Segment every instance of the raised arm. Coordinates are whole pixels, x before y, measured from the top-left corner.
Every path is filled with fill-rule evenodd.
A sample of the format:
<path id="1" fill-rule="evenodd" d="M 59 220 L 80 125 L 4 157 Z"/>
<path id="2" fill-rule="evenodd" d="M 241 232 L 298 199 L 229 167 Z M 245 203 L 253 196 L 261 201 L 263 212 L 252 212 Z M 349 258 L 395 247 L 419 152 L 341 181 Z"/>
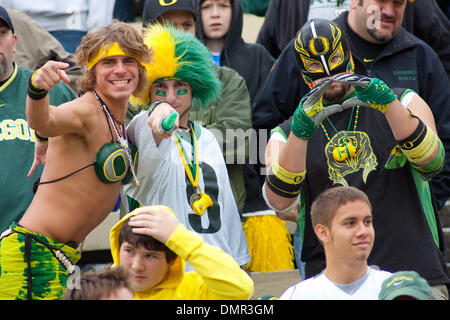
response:
<path id="1" fill-rule="evenodd" d="M 444 163 L 445 154 L 443 145 L 437 134 L 433 115 L 430 109 L 423 99 L 416 94 L 413 95 L 411 100 L 406 107 L 402 104 L 392 90 L 382 80 L 354 75 L 338 75 L 333 78 L 333 81 L 341 81 L 350 83 L 354 86 L 357 97 L 385 115 L 394 136 L 401 151 L 407 159 L 422 175 L 425 179 L 430 179 L 442 170 Z"/>
<path id="2" fill-rule="evenodd" d="M 291 126 L 291 132 L 288 137 L 285 145 L 279 152 L 279 156 L 271 159 L 272 163 L 269 171 L 266 177 L 266 181 L 263 187 L 263 195 L 269 207 L 278 212 L 282 213 L 290 210 L 295 207 L 298 202 L 299 196 L 306 173 L 306 156 L 308 141 L 325 118 L 332 114 L 340 112 L 346 108 L 351 107 L 351 104 L 336 104 L 328 106 L 324 108 L 322 102 L 323 95 L 331 83 L 331 79 L 326 79 L 320 83 L 306 95 L 301 100 L 293 116 Z"/>
<path id="3" fill-rule="evenodd" d="M 81 128 L 83 127 L 80 113 L 84 109 L 71 101 L 57 108 L 50 105 L 48 92 L 58 83 L 62 81 L 70 84 L 70 80 L 64 70 L 70 66 L 67 63 L 55 61 L 48 61 L 45 65 L 34 72 L 29 81 L 28 90 L 28 96 L 26 102 L 26 115 L 29 126 L 37 131 L 40 136 L 45 138 L 55 136 L 76 132 L 80 132 Z"/>

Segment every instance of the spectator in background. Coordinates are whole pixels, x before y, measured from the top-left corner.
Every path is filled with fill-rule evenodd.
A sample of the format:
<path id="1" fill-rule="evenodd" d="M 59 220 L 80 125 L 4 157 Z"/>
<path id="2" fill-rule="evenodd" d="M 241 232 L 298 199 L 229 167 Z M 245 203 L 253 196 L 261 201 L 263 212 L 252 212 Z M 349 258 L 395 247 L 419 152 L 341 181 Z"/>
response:
<path id="1" fill-rule="evenodd" d="M 66 290 L 62 299 L 65 300 L 133 300 L 134 294 L 135 293 L 132 281 L 132 272 L 126 268 L 119 266 L 99 271 L 87 271 L 81 274 L 80 279 L 75 279 L 71 287 Z"/>
<path id="2" fill-rule="evenodd" d="M 30 204 L 33 197 L 33 183 L 40 177 L 43 168 L 41 164 L 31 177 L 27 179 L 27 171 L 32 164 L 35 147 L 35 143 L 40 146 L 46 146 L 47 142 L 37 140 L 34 131 L 28 125 L 25 113 L 28 81 L 33 71 L 19 67 L 15 60 L 16 48 L 23 40 L 16 32 L 11 19 L 6 9 L 0 5 L 0 29 L 2 30 L 0 38 L 0 50 L 1 54 L 0 69 L 0 152 L 3 156 L 0 161 L 2 168 L 0 175 L 0 233 L 7 229 L 13 221 L 18 221 L 22 216 Z M 50 92 L 50 102 L 55 105 L 70 101 L 76 97 L 72 91 L 63 83 L 58 83 Z"/>
<path id="3" fill-rule="evenodd" d="M 377 300 L 383 281 L 390 276 L 391 272 L 381 271 L 368 266 L 368 259 L 374 243 L 375 233 L 372 222 L 372 209 L 371 204 L 366 194 L 354 187 L 339 186 L 325 190 L 314 200 L 311 209 L 311 219 L 314 232 L 324 249 L 326 262 L 326 267 L 319 275 L 302 281 L 286 290 L 281 296 L 280 300 Z"/>
<path id="4" fill-rule="evenodd" d="M 0 4 L 9 9 L 15 9 L 26 13 L 41 26 L 52 34 L 63 46 L 66 51 L 73 54 L 81 42 L 81 38 L 89 31 L 97 27 L 102 27 L 111 23 L 112 19 L 115 0 L 64 0 L 66 1 L 50 0 L 18 1 L 12 0 L 0 0 Z"/>
<path id="5" fill-rule="evenodd" d="M 251 43 L 247 43 L 242 39 L 243 17 L 242 7 L 239 0 L 196 0 L 200 14 L 200 19 L 196 19 L 196 34 L 199 39 L 203 41 L 210 51 L 212 58 L 217 65 L 230 67 L 238 72 L 245 79 L 250 95 L 251 102 L 253 102 L 254 98 L 262 84 L 265 80 L 273 65 L 274 59 L 262 45 Z"/>

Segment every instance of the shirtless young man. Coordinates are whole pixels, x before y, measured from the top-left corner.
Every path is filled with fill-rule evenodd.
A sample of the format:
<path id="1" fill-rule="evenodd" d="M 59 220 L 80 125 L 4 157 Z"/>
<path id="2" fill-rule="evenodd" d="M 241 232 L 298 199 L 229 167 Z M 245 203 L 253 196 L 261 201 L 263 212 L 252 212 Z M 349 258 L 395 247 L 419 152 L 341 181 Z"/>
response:
<path id="1" fill-rule="evenodd" d="M 124 23 L 115 22 L 107 27 L 96 29 L 85 36 L 76 53 L 78 64 L 87 68 L 78 85 L 84 95 L 72 101 L 56 107 L 50 106 L 47 91 L 60 81 L 69 82 L 64 70 L 70 65 L 61 62 L 49 61 L 32 75 L 29 84 L 26 113 L 29 126 L 35 130 L 39 136 L 49 138 L 46 163 L 36 195 L 21 220 L 14 224 L 2 234 L 0 245 L 0 299 L 53 299 L 62 297 L 68 277 L 74 270 L 74 264 L 79 260 L 80 254 L 76 249 L 78 245 L 112 210 L 119 196 L 121 181 L 133 175 L 133 166 L 124 125 L 124 121 L 130 94 L 140 95 L 146 86 L 145 68 L 140 64 L 150 60 L 150 53 L 138 32 Z"/>

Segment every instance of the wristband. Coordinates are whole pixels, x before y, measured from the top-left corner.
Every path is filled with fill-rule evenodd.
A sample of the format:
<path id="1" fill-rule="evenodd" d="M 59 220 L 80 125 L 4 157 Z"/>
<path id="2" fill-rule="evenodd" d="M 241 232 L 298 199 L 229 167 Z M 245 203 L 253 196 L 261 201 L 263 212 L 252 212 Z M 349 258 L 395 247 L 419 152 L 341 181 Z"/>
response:
<path id="1" fill-rule="evenodd" d="M 43 137 L 38 134 L 37 131 L 34 131 L 36 139 L 39 141 L 44 142 L 48 141 L 48 138 L 47 137 Z"/>
<path id="2" fill-rule="evenodd" d="M 397 141 L 403 153 L 410 162 L 414 164 L 420 163 L 428 159 L 433 153 L 438 145 L 440 141 L 435 133 L 427 127 L 418 117 L 413 116 L 419 120 L 419 123 L 417 127 L 411 135 L 405 139 Z"/>
<path id="3" fill-rule="evenodd" d="M 30 98 L 34 100 L 40 100 L 44 98 L 47 95 L 48 91 L 44 89 L 40 89 L 35 87 L 33 83 L 33 80 L 34 76 L 39 69 L 38 69 L 34 71 L 34 72 L 31 76 L 28 82 L 28 88 L 27 93 Z"/>
<path id="4" fill-rule="evenodd" d="M 298 173 L 291 172 L 281 167 L 278 162 L 278 159 L 275 159 L 272 165 L 266 178 L 266 182 L 268 187 L 275 193 L 283 197 L 290 198 L 297 197 L 301 190 L 306 173 L 306 170 L 302 172 Z"/>
<path id="5" fill-rule="evenodd" d="M 438 152 L 436 156 L 430 162 L 425 165 L 421 166 L 413 165 L 415 169 L 423 174 L 427 175 L 427 177 L 431 179 L 431 177 L 435 175 L 441 171 L 444 165 L 445 159 L 445 153 L 443 145 L 441 141 L 439 141 L 438 150 Z"/>

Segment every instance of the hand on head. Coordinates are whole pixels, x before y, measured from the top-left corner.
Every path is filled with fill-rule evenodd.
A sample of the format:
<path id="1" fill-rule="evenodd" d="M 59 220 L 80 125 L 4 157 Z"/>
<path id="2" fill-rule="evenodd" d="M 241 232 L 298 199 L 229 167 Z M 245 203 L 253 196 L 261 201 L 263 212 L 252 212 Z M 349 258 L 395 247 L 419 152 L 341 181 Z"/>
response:
<path id="1" fill-rule="evenodd" d="M 150 206 L 148 207 L 142 207 L 135 210 L 136 215 L 131 217 L 129 220 L 129 225 L 131 226 L 134 233 L 150 236 L 163 243 L 166 243 L 179 224 L 179 222 L 171 212 L 162 208 L 155 208 Z"/>

